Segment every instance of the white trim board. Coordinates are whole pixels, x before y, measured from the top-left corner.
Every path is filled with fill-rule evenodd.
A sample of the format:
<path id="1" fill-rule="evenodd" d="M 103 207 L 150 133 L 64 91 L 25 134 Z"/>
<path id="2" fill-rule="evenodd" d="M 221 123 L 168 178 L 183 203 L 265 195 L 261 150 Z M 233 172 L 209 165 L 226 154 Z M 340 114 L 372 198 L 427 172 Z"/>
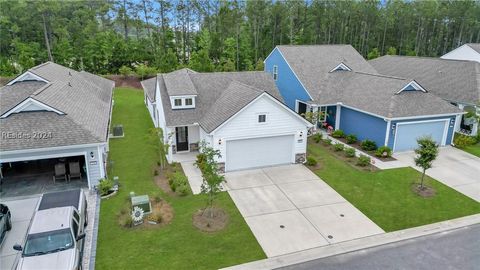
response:
<path id="1" fill-rule="evenodd" d="M 414 80 L 413 80 L 406 85 L 400 90 L 395 94 L 398 94 L 404 91 L 413 91 L 411 90 L 405 90 L 409 87 L 413 87 L 415 90 L 416 91 L 421 91 L 425 93 L 428 91 L 425 89 L 418 83 Z"/>
<path id="2" fill-rule="evenodd" d="M 62 146 L 54 147 L 38 148 L 28 149 L 12 150 L 6 151 L 2 151 L 2 155 L 0 158 L 0 161 L 4 162 L 1 158 L 2 157 L 6 155 L 11 155 L 28 153 L 32 153 L 44 151 L 68 150 L 70 149 L 81 148 L 87 148 L 100 146 L 105 145 L 107 145 L 107 142 L 102 142 L 100 143 L 85 144 L 75 145 Z"/>
<path id="3" fill-rule="evenodd" d="M 26 80 L 32 80 L 41 81 L 47 83 L 49 83 L 49 81 L 35 74 L 30 71 L 27 71 L 22 74 L 18 76 L 7 84 L 7 86 L 13 85 L 14 83 Z"/>
<path id="4" fill-rule="evenodd" d="M 331 70 L 330 69 L 329 73 L 337 71 L 352 71 L 352 69 L 342 62 L 339 64 Z"/>
<path id="5" fill-rule="evenodd" d="M 41 108 L 42 110 L 54 112 L 61 115 L 64 115 L 65 113 L 50 106 L 35 99 L 31 97 L 29 97 L 24 100 L 11 109 L 6 112 L 2 115 L 1 114 L 0 118 L 5 118 L 14 113 L 19 113 L 23 111 L 30 106 L 35 106 Z"/>
<path id="6" fill-rule="evenodd" d="M 395 152 L 396 148 L 397 137 L 397 133 L 399 128 L 399 126 L 404 125 L 418 124 L 432 122 L 445 122 L 444 127 L 443 135 L 441 143 L 440 147 L 441 146 L 445 146 L 448 135 L 448 129 L 450 121 L 450 119 L 437 119 L 433 120 L 416 121 L 404 122 L 399 122 L 395 123 L 396 127 L 395 128 L 395 133 L 393 146 L 392 151 Z"/>

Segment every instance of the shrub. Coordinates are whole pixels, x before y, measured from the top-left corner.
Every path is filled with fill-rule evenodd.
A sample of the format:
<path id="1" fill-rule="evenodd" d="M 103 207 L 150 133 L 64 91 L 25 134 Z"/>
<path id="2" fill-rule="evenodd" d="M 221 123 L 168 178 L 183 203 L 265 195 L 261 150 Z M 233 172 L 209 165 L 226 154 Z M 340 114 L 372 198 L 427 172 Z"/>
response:
<path id="1" fill-rule="evenodd" d="M 129 228 L 133 226 L 133 221 L 129 212 L 128 212 L 124 214 L 119 215 L 118 222 L 121 227 L 124 227 Z"/>
<path id="2" fill-rule="evenodd" d="M 327 145 L 331 145 L 332 144 L 332 140 L 328 138 L 326 138 L 325 140 L 324 138 L 324 143 Z"/>
<path id="3" fill-rule="evenodd" d="M 154 213 L 149 214 L 147 218 L 150 221 L 156 222 L 157 223 L 161 223 L 163 219 L 162 215 L 161 214 L 157 212 L 152 212 Z"/>
<path id="4" fill-rule="evenodd" d="M 344 149 L 344 145 L 341 143 L 335 143 L 334 146 L 334 151 L 338 151 L 337 152 L 345 150 Z"/>
<path id="5" fill-rule="evenodd" d="M 343 130 L 337 129 L 339 130 L 335 130 L 332 134 L 332 137 L 337 138 L 341 138 L 345 137 L 345 134 Z"/>
<path id="6" fill-rule="evenodd" d="M 101 196 L 107 195 L 109 191 L 113 188 L 113 181 L 107 178 L 108 179 L 101 179 L 98 184 L 97 186 L 98 190 L 99 191 Z"/>
<path id="7" fill-rule="evenodd" d="M 308 156 L 307 159 L 306 164 L 309 166 L 313 166 L 317 165 L 318 162 L 317 161 L 314 157 Z"/>
<path id="8" fill-rule="evenodd" d="M 353 144 L 357 142 L 357 140 L 358 140 L 356 135 L 354 134 L 349 134 L 351 135 L 347 135 L 346 138 L 346 142 L 349 144 Z"/>
<path id="9" fill-rule="evenodd" d="M 465 134 L 456 133 L 455 135 L 454 142 L 455 146 L 459 148 L 464 148 L 464 147 L 472 145 L 476 143 L 477 141 L 476 137 L 464 135 Z"/>
<path id="10" fill-rule="evenodd" d="M 353 157 L 355 156 L 355 152 L 356 152 L 354 148 L 348 147 L 347 149 L 346 147 L 344 151 L 346 156 L 349 157 Z"/>
<path id="11" fill-rule="evenodd" d="M 158 176 L 159 173 L 158 170 L 155 169 L 154 172 L 154 176 Z"/>
<path id="12" fill-rule="evenodd" d="M 377 146 L 375 142 L 371 140 L 365 139 L 367 140 L 362 141 L 361 145 L 361 149 L 362 149 L 366 151 L 372 151 L 377 149 Z"/>
<path id="13" fill-rule="evenodd" d="M 376 150 L 375 155 L 378 157 L 391 157 L 392 153 L 392 150 L 387 146 L 381 146 Z"/>
<path id="14" fill-rule="evenodd" d="M 323 134 L 321 133 L 317 133 L 313 135 L 312 138 L 315 143 L 319 143 L 322 139 L 323 138 Z"/>
<path id="15" fill-rule="evenodd" d="M 119 69 L 120 74 L 124 76 L 125 78 L 132 74 L 132 72 L 133 72 L 131 68 L 127 66 L 121 66 Z"/>
<path id="16" fill-rule="evenodd" d="M 161 199 L 160 195 L 156 194 L 158 195 L 155 195 L 153 199 L 155 203 L 160 203 L 162 201 L 162 197 Z"/>
<path id="17" fill-rule="evenodd" d="M 360 155 L 358 159 L 356 164 L 359 166 L 364 167 L 370 164 L 371 160 L 372 159 L 368 156 L 364 155 Z"/>
<path id="18" fill-rule="evenodd" d="M 188 195 L 189 191 L 189 188 L 187 184 L 182 184 L 184 185 L 181 185 L 176 188 L 176 193 L 177 191 L 179 195 L 184 196 Z"/>

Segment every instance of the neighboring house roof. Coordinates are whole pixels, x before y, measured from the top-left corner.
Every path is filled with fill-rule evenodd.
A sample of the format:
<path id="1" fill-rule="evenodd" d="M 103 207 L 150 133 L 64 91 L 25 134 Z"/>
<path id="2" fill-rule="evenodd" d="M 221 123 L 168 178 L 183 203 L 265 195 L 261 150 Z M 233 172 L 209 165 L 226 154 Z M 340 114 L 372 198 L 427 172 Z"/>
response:
<path id="1" fill-rule="evenodd" d="M 301 82 L 312 97 L 320 88 L 328 76 L 329 72 L 342 63 L 353 71 L 376 74 L 378 72 L 350 45 L 291 45 L 281 45 L 276 47 L 281 53 Z"/>
<path id="2" fill-rule="evenodd" d="M 173 110 L 170 102 L 169 91 L 165 83 L 165 74 L 160 74 L 157 76 L 164 114 L 167 126 L 178 126 L 191 125 L 197 123 L 207 132 L 211 132 L 219 125 L 230 118 L 234 114 L 240 110 L 251 101 L 263 93 L 268 93 L 273 97 L 283 102 L 281 97 L 270 74 L 264 72 L 257 71 L 255 72 L 231 72 L 199 73 L 187 72 L 185 79 L 190 81 L 194 87 L 197 94 L 194 109 L 177 109 Z"/>
<path id="3" fill-rule="evenodd" d="M 480 54 L 480 43 L 467 43 L 466 45 L 468 46 Z"/>
<path id="4" fill-rule="evenodd" d="M 49 83 L 37 81 L 18 81 L 0 88 L 0 113 L 3 117 L 0 121 L 1 131 L 7 133 L 19 133 L 31 135 L 35 132 L 51 132 L 52 137 L 47 139 L 11 139 L 1 136 L 0 141 L 0 150 L 5 151 L 72 145 L 105 142 L 108 138 L 108 129 L 110 118 L 111 104 L 114 82 L 84 71 L 79 72 L 51 62 L 47 62 L 27 71 L 43 78 Z M 7 116 L 6 112 L 10 111 L 19 104 L 28 99 L 34 100 L 64 114 L 47 111 L 26 111 L 11 114 Z"/>
<path id="5" fill-rule="evenodd" d="M 382 74 L 405 77 L 414 79 L 423 86 L 430 92 L 448 101 L 465 103 L 470 104 L 477 104 L 480 100 L 480 63 L 472 61 L 443 59 L 437 58 L 400 56 L 384 56 L 368 61 Z"/>
<path id="6" fill-rule="evenodd" d="M 358 72 L 338 72 L 330 74 L 314 98 L 314 102 L 321 104 L 335 104 L 340 102 L 344 105 L 365 111 L 369 113 L 388 118 L 394 118 L 424 116 L 461 113 L 462 111 L 456 107 L 438 97 L 427 92 L 410 90 L 399 91 L 412 81 L 406 79 L 375 74 L 371 74 Z"/>
<path id="7" fill-rule="evenodd" d="M 147 96 L 150 100 L 151 102 L 155 102 L 155 93 L 157 78 L 157 76 L 154 77 L 140 82 Z"/>

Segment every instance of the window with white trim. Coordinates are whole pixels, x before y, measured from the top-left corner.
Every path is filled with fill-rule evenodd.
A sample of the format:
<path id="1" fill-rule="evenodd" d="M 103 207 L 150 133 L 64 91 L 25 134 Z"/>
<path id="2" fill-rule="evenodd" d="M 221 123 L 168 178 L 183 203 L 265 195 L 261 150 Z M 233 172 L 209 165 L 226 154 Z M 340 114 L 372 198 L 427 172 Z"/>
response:
<path id="1" fill-rule="evenodd" d="M 320 110 L 319 121 L 322 122 L 326 122 L 327 118 L 327 108 L 326 106 L 322 106 L 321 108 L 320 106 Z"/>
<path id="2" fill-rule="evenodd" d="M 259 114 L 258 117 L 258 123 L 265 123 L 266 121 L 266 114 Z"/>
<path id="3" fill-rule="evenodd" d="M 186 98 L 185 100 L 185 104 L 186 106 L 190 106 L 193 105 L 193 101 L 192 98 Z"/>
<path id="4" fill-rule="evenodd" d="M 174 99 L 174 105 L 175 107 L 179 107 L 182 106 L 182 99 Z"/>
<path id="5" fill-rule="evenodd" d="M 278 79 L 278 67 L 279 66 L 275 65 L 273 67 L 273 79 L 276 80 Z"/>
<path id="6" fill-rule="evenodd" d="M 171 95 L 170 100 L 172 107 L 172 109 L 194 109 L 195 107 L 195 96 L 172 96 Z"/>

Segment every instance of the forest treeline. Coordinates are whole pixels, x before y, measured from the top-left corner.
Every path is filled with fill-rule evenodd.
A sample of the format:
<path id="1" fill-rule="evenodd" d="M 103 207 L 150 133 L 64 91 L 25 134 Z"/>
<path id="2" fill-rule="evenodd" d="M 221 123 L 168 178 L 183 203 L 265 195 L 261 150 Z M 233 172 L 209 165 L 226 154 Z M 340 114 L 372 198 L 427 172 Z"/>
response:
<path id="1" fill-rule="evenodd" d="M 298 1 L 264 0 L 246 1 L 178 0 L 172 1 L 157 0 L 62 1 L 0 1 L 0 75 L 10 76 L 50 59 L 60 64 L 100 74 L 129 73 L 129 69 L 141 69 L 145 72 L 168 72 L 181 67 L 189 67 L 198 71 L 227 71 L 263 69 L 263 60 L 277 44 L 351 44 L 366 58 L 374 58 L 384 54 L 392 54 L 426 56 L 439 56 L 462 44 L 470 42 L 480 42 L 480 2 L 471 0 L 465 1 L 326 1 L 316 0 Z"/>

